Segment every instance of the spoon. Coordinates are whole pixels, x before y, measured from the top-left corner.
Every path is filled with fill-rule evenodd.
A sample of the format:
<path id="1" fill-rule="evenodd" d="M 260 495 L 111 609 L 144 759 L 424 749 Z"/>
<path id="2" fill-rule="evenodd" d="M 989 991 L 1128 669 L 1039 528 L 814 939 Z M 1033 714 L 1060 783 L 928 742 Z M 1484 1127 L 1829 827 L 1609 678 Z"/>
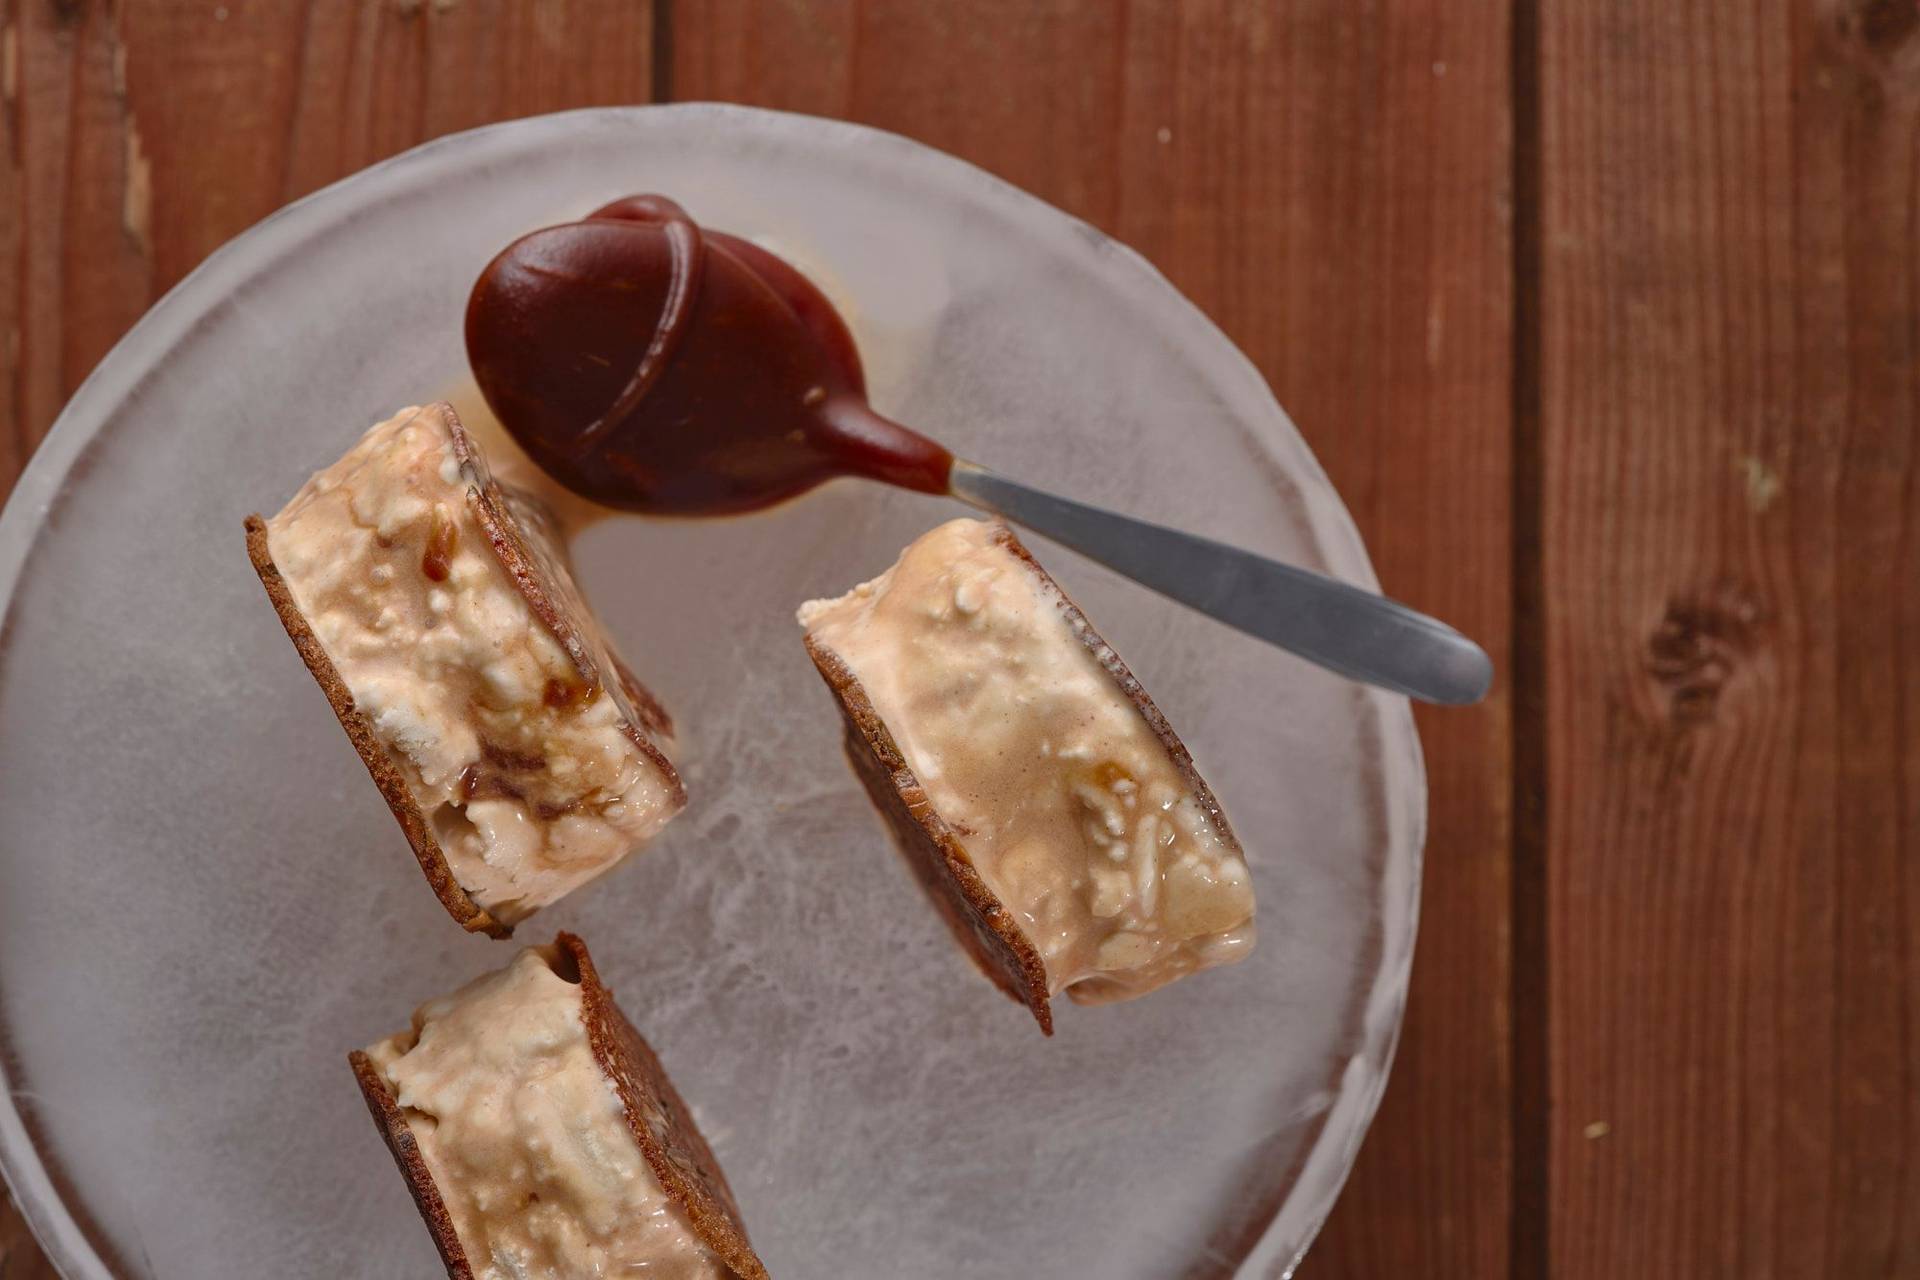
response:
<path id="1" fill-rule="evenodd" d="M 735 236 L 699 227 L 671 199 L 643 194 L 612 202 L 577 222 L 534 231 L 509 245 L 484 269 L 469 298 L 465 337 L 475 378 L 491 409 L 535 463 L 580 496 L 625 511 L 688 516 L 741 513 L 776 504 L 837 476 L 857 476 L 958 500 L 1027 527 L 1198 611 L 1349 678 L 1438 704 L 1470 704 L 1485 696 L 1493 673 L 1487 654 L 1459 632 L 1400 603 L 1314 572 L 1046 492 L 967 460 L 870 408 L 856 344 L 834 306 L 800 272 L 770 252 Z"/>

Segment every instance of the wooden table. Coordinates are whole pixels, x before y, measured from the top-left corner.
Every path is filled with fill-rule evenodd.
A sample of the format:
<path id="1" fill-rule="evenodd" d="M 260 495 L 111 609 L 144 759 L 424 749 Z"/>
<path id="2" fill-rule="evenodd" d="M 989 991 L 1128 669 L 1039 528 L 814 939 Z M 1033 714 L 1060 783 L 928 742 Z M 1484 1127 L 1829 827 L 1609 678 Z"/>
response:
<path id="1" fill-rule="evenodd" d="M 1384 1105 L 1306 1277 L 1876 1277 L 1920 1274 L 1920 389 L 1920 11 L 1914 0 L 1011 0 L 779 3 L 565 0 L 15 0 L 0 6 L 0 491 L 79 381 L 147 306 L 211 250 L 285 202 L 428 137 L 494 120 L 585 104 L 722 98 L 855 119 L 903 132 L 981 164 L 1140 248 L 1253 355 L 1349 500 L 1387 588 L 1486 641 L 1503 676 L 1481 708 L 1420 714 L 1433 790 L 1422 935 L 1400 1055 Z M 0 1211 L 0 1279 L 50 1276 L 11 1210 Z"/>

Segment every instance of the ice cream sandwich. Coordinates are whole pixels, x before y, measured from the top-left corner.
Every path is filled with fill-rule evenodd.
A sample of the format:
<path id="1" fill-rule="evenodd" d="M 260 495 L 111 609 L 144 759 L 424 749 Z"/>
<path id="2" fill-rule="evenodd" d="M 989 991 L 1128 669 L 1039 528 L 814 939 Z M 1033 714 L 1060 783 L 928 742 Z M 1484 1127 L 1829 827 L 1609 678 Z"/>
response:
<path id="1" fill-rule="evenodd" d="M 432 888 L 451 915 L 466 928 L 505 937 L 515 923 L 610 869 L 656 834 L 685 804 L 685 790 L 671 760 L 673 722 L 615 653 L 576 584 L 551 518 L 537 501 L 492 479 L 479 449 L 447 404 L 406 409 L 373 427 L 336 463 L 313 476 L 276 516 L 246 520 L 249 555 L 282 622 L 405 833 Z"/>
<path id="2" fill-rule="evenodd" d="M 1216 799 L 1166 719 L 1118 655 L 1005 525 L 962 518 L 934 529 L 911 544 L 890 570 L 839 598 L 809 602 L 799 610 L 808 652 L 840 703 L 850 759 L 920 878 L 983 970 L 1052 1033 L 1051 996 L 1063 991 L 1078 1003 L 1097 1003 L 1139 996 L 1191 973 L 1241 959 L 1254 945 L 1254 894 L 1242 849 Z"/>

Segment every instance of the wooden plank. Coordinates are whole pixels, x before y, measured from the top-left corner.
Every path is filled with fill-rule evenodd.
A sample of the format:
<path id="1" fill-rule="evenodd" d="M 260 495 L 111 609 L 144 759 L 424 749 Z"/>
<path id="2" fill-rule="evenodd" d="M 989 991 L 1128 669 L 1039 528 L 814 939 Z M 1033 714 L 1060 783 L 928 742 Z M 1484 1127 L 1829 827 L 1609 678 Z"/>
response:
<path id="1" fill-rule="evenodd" d="M 846 117 L 904 132 L 981 164 L 1141 248 L 1253 355 L 1355 509 L 1386 586 L 1488 641 L 1504 671 L 1510 619 L 1510 250 L 1506 204 L 1509 156 L 1507 5 L 1401 0 L 1166 5 L 1000 1 L 969 6 L 682 4 L 672 10 L 674 97 L 727 99 Z M 1423 931 L 1406 1029 L 1388 1098 L 1343 1201 L 1305 1270 L 1309 1276 L 1502 1275 L 1507 1271 L 1509 1180 L 1509 713 L 1505 683 L 1485 708 L 1421 716 L 1433 792 Z"/>
<path id="2" fill-rule="evenodd" d="M 651 99 L 653 6 L 632 0 L 458 0 L 309 0 L 307 4 L 181 3 L 170 0 L 14 0 L 0 4 L 0 499 L 79 381 L 157 297 L 218 246 L 287 201 L 432 136 L 494 120 L 572 107 Z M 0 1195 L 0 1280 L 52 1278 L 12 1205 Z"/>
<path id="3" fill-rule="evenodd" d="M 1920 636 L 1915 369 L 1920 366 L 1920 155 L 1920 11 L 1908 0 L 1763 0 L 1739 5 L 1543 0 L 1541 7 L 1543 548 L 1547 652 L 1551 985 L 1551 1259 L 1557 1276 L 1881 1276 L 1920 1270 Z"/>
<path id="4" fill-rule="evenodd" d="M 483 122 L 575 106 L 650 100 L 653 56 L 651 4 L 615 0 L 556 5 L 530 0 L 188 4 L 165 0 L 15 2 L 0 28 L 0 88 L 5 88 L 6 126 L 0 138 L 0 413 L 0 487 L 8 484 L 77 383 L 149 304 L 214 249 L 287 201 L 425 139 Z"/>
<path id="5" fill-rule="evenodd" d="M 1197 11 L 1136 7 L 1119 235 L 1149 255 L 1252 355 L 1317 452 L 1359 521 L 1385 588 L 1480 637 L 1504 673 L 1509 629 L 1510 378 L 1506 16 L 1503 4 L 1333 3 Z M 1509 1158 L 1509 710 L 1504 679 L 1488 704 L 1470 711 L 1419 714 L 1432 792 L 1422 931 L 1401 1051 L 1386 1101 L 1342 1200 L 1304 1271 L 1308 1276 L 1501 1275 L 1506 1271 Z"/>

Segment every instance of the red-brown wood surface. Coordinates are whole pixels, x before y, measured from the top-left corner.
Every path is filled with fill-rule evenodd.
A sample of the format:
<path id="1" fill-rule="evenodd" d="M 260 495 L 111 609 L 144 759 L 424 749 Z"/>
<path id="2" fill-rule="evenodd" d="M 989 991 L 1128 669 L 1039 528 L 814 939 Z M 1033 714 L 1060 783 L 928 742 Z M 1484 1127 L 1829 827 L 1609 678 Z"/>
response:
<path id="1" fill-rule="evenodd" d="M 1908 0 L 1777 0 L 1705 6 L 1658 0 L 1542 4 L 1537 228 L 1541 271 L 1539 401 L 1547 750 L 1550 1261 L 1559 1275 L 1884 1277 L 1920 1275 L 1920 775 L 1920 518 L 1915 489 L 1920 346 L 1920 10 Z"/>
<path id="2" fill-rule="evenodd" d="M 1386 587 L 1486 640 L 1504 674 L 1485 707 L 1420 715 L 1433 789 L 1423 927 L 1403 1041 L 1385 1103 L 1306 1277 L 1896 1276 L 1920 1273 L 1920 1030 L 1920 782 L 1915 431 L 1920 324 L 1920 10 L 1913 0 L 1126 0 L 714 0 L 0 1 L 0 491 L 75 385 L 151 301 L 212 249 L 287 200 L 425 138 L 485 121 L 592 103 L 715 97 L 854 119 L 904 132 L 985 166 L 1143 250 L 1250 352 L 1354 508 Z M 12 1209 L 0 1207 L 0 1280 L 49 1276 Z"/>

